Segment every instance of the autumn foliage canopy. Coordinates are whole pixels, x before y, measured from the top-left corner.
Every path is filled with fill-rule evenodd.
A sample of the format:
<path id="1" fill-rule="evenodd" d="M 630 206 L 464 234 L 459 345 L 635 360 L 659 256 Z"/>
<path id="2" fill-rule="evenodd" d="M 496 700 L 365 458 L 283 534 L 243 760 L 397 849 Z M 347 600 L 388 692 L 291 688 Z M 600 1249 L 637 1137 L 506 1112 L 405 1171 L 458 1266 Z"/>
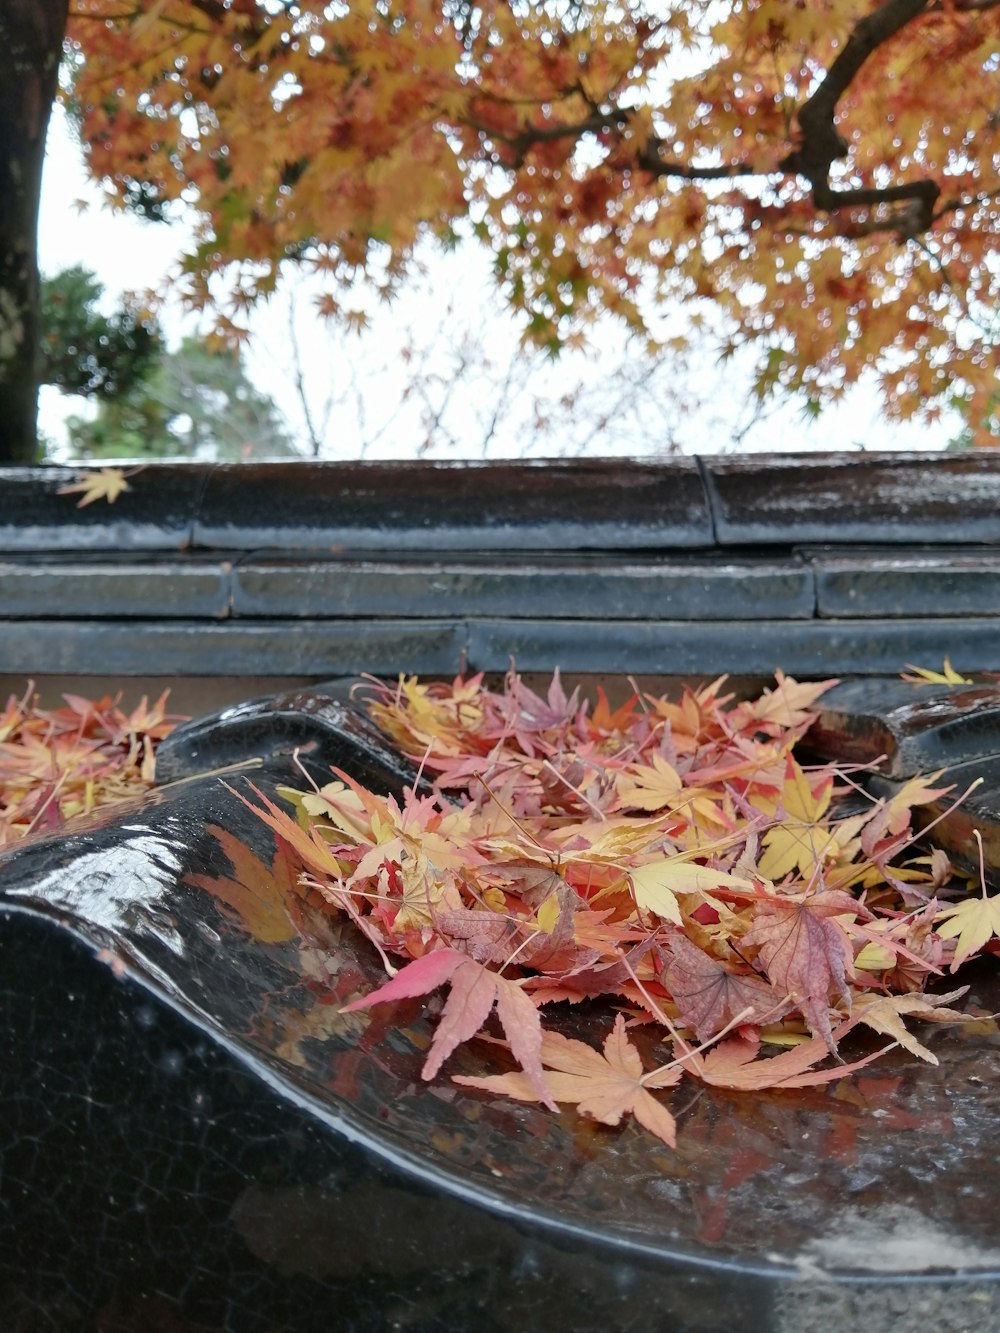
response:
<path id="1" fill-rule="evenodd" d="M 181 198 L 201 217 L 197 247 L 184 263 L 183 294 L 196 309 L 224 292 L 220 329 L 237 337 L 248 307 L 274 288 L 285 261 L 301 261 L 329 278 L 326 311 L 351 315 L 350 287 L 360 276 L 390 292 L 401 280 L 423 236 L 449 243 L 470 231 L 492 251 L 498 284 L 507 300 L 526 315 L 527 337 L 554 350 L 582 336 L 599 311 L 612 311 L 645 338 L 656 332 L 657 307 L 678 301 L 717 332 L 724 355 L 749 342 L 758 349 L 758 390 L 784 385 L 818 402 L 838 394 L 867 367 L 877 373 L 890 414 L 932 413 L 955 397 L 966 402 L 971 422 L 985 421 L 997 377 L 992 328 L 997 282 L 998 0 L 761 0 L 607 4 L 582 0 L 529 4 L 497 0 L 151 0 L 72 0 L 69 34 L 78 58 L 71 96 L 79 111 L 91 169 L 118 202 L 154 212 Z"/>

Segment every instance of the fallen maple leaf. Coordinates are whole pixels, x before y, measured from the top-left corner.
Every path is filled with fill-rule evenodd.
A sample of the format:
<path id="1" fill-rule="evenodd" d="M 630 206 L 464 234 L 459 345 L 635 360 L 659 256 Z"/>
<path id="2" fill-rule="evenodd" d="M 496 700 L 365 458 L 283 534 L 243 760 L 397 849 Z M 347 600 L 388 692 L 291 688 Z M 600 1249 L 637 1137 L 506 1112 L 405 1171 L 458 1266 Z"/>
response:
<path id="1" fill-rule="evenodd" d="M 517 983 L 489 969 L 460 951 L 447 948 L 433 951 L 410 963 L 377 990 L 343 1007 L 343 1012 L 353 1012 L 381 1002 L 424 995 L 446 983 L 450 984 L 450 992 L 438 1022 L 421 1075 L 427 1081 L 436 1075 L 445 1059 L 462 1043 L 474 1037 L 486 1021 L 495 1004 L 499 1020 L 515 1056 L 535 1092 L 536 1098 L 556 1110 L 542 1078 L 541 1051 L 542 1031 L 538 1012 L 530 998 Z"/>
<path id="2" fill-rule="evenodd" d="M 281 943 L 295 938 L 298 933 L 289 913 L 289 904 L 296 889 L 299 863 L 288 855 L 285 845 L 277 843 L 270 866 L 263 862 L 245 842 L 227 830 L 208 823 L 205 831 L 214 836 L 233 868 L 233 875 L 188 874 L 183 881 L 208 891 L 229 909 L 254 939 L 264 944 Z"/>
<path id="3" fill-rule="evenodd" d="M 146 791 L 153 782 L 156 745 L 180 718 L 166 716 L 164 696 L 152 710 L 142 703 L 130 716 L 109 696 L 93 701 L 65 693 L 65 708 L 40 708 L 31 684 L 22 699 L 12 695 L 0 713 L 0 845 L 35 831 L 51 832 L 61 827 L 66 820 Z"/>
<path id="4" fill-rule="evenodd" d="M 681 1079 L 682 1069 L 676 1064 L 644 1075 L 640 1055 L 627 1038 L 624 1019 L 619 1013 L 600 1053 L 584 1043 L 550 1032 L 543 1033 L 541 1056 L 546 1067 L 541 1077 L 547 1093 L 553 1100 L 577 1105 L 579 1112 L 607 1125 L 618 1125 L 625 1114 L 632 1114 L 637 1121 L 671 1147 L 676 1144 L 676 1123 L 672 1114 L 648 1090 L 674 1087 Z M 462 1085 L 509 1096 L 516 1100 L 540 1100 L 537 1090 L 525 1074 L 514 1072 L 509 1074 L 482 1077 L 454 1076 L 453 1081 Z"/>
<path id="5" fill-rule="evenodd" d="M 326 875 L 336 879 L 340 878 L 341 868 L 336 858 L 312 825 L 308 831 L 272 801 L 252 783 L 248 782 L 248 786 L 261 805 L 257 806 L 229 784 L 223 783 L 232 794 L 266 823 L 294 849 L 307 867 L 319 875 Z"/>
<path id="6" fill-rule="evenodd" d="M 824 778 L 815 790 L 799 765 L 789 756 L 786 765 L 786 774 L 780 798 L 785 817 L 765 833 L 763 840 L 764 850 L 759 863 L 761 874 L 775 882 L 796 868 L 807 881 L 814 876 L 832 842 L 831 833 L 825 819 L 831 798 L 832 780 Z"/>
<path id="7" fill-rule="evenodd" d="M 934 670 L 917 667 L 912 664 L 907 664 L 908 670 L 914 674 L 902 673 L 901 679 L 915 685 L 940 684 L 974 684 L 972 680 L 963 676 L 953 668 L 950 659 L 946 656 L 943 663 L 943 669 L 939 672 Z"/>
<path id="8" fill-rule="evenodd" d="M 968 1022 L 968 1016 L 944 1006 L 967 993 L 969 987 L 963 987 L 946 994 L 937 996 L 920 993 L 900 995 L 867 995 L 859 997 L 854 1008 L 859 1022 L 884 1035 L 890 1036 L 916 1056 L 935 1066 L 939 1063 L 937 1057 L 908 1031 L 903 1022 L 903 1016 L 908 1015 L 939 1022 Z"/>
<path id="9" fill-rule="evenodd" d="M 681 1020 L 693 1029 L 700 1041 L 707 1041 L 740 1014 L 747 1023 L 776 1022 L 792 1008 L 791 1002 L 774 989 L 764 978 L 746 969 L 738 971 L 695 945 L 679 931 L 670 937 L 671 958 L 665 970 L 664 982 L 678 1008 Z"/>
<path id="10" fill-rule="evenodd" d="M 79 481 L 59 487 L 56 494 L 63 495 L 80 493 L 81 497 L 77 504 L 77 508 L 83 508 L 103 498 L 109 505 L 114 503 L 121 494 L 130 488 L 125 472 L 119 467 L 103 467 L 85 474 Z"/>
<path id="11" fill-rule="evenodd" d="M 861 911 L 858 903 L 845 892 L 827 890 L 796 899 L 768 898 L 759 902 L 754 922 L 742 939 L 740 947 L 758 945 L 760 959 L 769 979 L 781 993 L 789 995 L 802 1010 L 812 1030 L 823 1036 L 831 1053 L 835 1053 L 829 1014 L 831 991 L 846 1000 L 848 996 L 846 981 L 853 973 L 853 951 L 850 939 L 842 924 L 834 918 L 841 914 L 858 915 Z"/>
<path id="12" fill-rule="evenodd" d="M 637 907 L 681 925 L 681 913 L 675 894 L 714 890 L 722 886 L 745 890 L 753 890 L 753 881 L 692 862 L 683 855 L 659 860 L 630 870 L 629 875 Z"/>
<path id="13" fill-rule="evenodd" d="M 937 933 L 941 938 L 957 938 L 956 950 L 949 969 L 954 973 L 962 962 L 978 951 L 994 936 L 1000 936 L 1000 894 L 987 897 L 984 880 L 981 896 L 947 907 L 936 914 L 935 921 Z"/>
<path id="14" fill-rule="evenodd" d="M 721 680 L 672 702 L 647 696 L 614 710 L 602 695 L 592 713 L 554 681 L 546 700 L 509 672 L 501 692 L 488 687 L 482 674 L 447 682 L 373 683 L 373 715 L 395 742 L 437 778 L 434 794 L 377 795 L 342 771 L 318 793 L 293 795 L 298 821 L 259 797 L 259 814 L 301 854 L 328 909 L 345 912 L 376 946 L 393 980 L 351 1008 L 448 987 L 422 1072 L 431 1079 L 457 1046 L 475 1036 L 495 1008 L 521 1070 L 480 1086 L 553 1105 L 563 1099 L 609 1123 L 633 1113 L 669 1143 L 674 1125 L 662 1107 L 639 1093 L 677 1080 L 678 1065 L 725 1088 L 806 1086 L 842 1077 L 873 1059 L 816 1071 L 856 1021 L 888 1033 L 922 1059 L 928 1053 L 905 1029 L 904 1018 L 945 1016 L 941 1006 L 920 997 L 928 974 L 942 969 L 946 944 L 938 925 L 961 936 L 955 964 L 967 957 L 965 924 L 981 932 L 981 904 L 942 915 L 927 894 L 945 888 L 948 861 L 894 863 L 912 844 L 910 808 L 934 798 L 933 778 L 914 779 L 887 801 L 843 818 L 833 798 L 843 775 L 831 763 L 804 770 L 791 755 L 823 685 L 803 685 L 777 674 L 777 689 L 753 703 L 720 696 Z M 641 1008 L 681 1055 L 671 1066 L 645 1076 L 622 1030 L 602 1053 L 543 1033 L 539 1006 L 602 996 Z M 786 1037 L 801 1045 L 777 1058 L 757 1058 L 761 1027 L 791 1014 Z M 739 1037 L 704 1060 L 677 1036 L 675 1015 L 701 1041 L 721 1040 L 735 1027 Z M 914 998 L 880 1003 L 899 990 Z"/>
<path id="15" fill-rule="evenodd" d="M 677 771 L 658 754 L 653 753 L 650 764 L 635 765 L 619 775 L 617 783 L 618 794 L 623 807 L 654 812 L 673 806 L 679 801 L 684 790 L 684 784 Z"/>
<path id="16" fill-rule="evenodd" d="M 773 691 L 765 689 L 759 700 L 749 706 L 750 714 L 756 724 L 773 724 L 775 729 L 794 728 L 802 727 L 814 720 L 808 710 L 818 697 L 839 682 L 835 678 L 819 682 L 800 683 L 777 669 L 775 673 L 776 687 Z"/>
<path id="17" fill-rule="evenodd" d="M 773 1056 L 758 1058 L 760 1040 L 755 1032 L 748 1036 L 730 1038 L 703 1055 L 689 1050 L 683 1042 L 678 1042 L 678 1054 L 688 1071 L 708 1084 L 733 1090 L 756 1091 L 771 1088 L 789 1089 L 820 1085 L 843 1078 L 861 1069 L 884 1054 L 889 1047 L 872 1052 L 851 1063 L 841 1063 L 832 1068 L 815 1070 L 811 1067 L 830 1054 L 827 1042 L 818 1036 Z M 834 1043 L 856 1024 L 853 1018 L 838 1026 L 834 1034 Z"/>

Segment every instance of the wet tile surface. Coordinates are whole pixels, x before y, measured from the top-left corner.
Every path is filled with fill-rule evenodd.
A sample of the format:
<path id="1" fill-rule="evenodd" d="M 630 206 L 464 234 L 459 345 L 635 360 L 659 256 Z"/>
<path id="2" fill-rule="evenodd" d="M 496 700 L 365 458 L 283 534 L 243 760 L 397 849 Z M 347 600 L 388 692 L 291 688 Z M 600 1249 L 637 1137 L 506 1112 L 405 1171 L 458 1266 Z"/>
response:
<path id="1" fill-rule="evenodd" d="M 218 676 L 308 676 L 318 680 L 338 674 L 456 673 L 464 664 L 470 669 L 505 672 L 513 657 L 522 670 L 551 673 L 554 668 L 583 673 L 606 672 L 699 677 L 726 673 L 770 677 L 778 666 L 792 675 L 817 678 L 870 674 L 893 679 L 908 662 L 935 663 L 960 643 L 962 670 L 986 671 L 1000 663 L 1000 621 L 928 620 L 707 620 L 475 618 L 436 620 L 415 615 L 408 619 L 239 617 L 227 620 L 172 617 L 121 619 L 0 619 L 0 674 L 35 674 L 43 663 L 47 674 Z"/>
<path id="2" fill-rule="evenodd" d="M 666 465 L 596 461 L 477 464 L 391 463 L 321 465 L 277 464 L 219 466 L 210 476 L 194 533 L 197 543 L 221 549 L 297 548 L 324 551 L 530 550 L 633 550 L 645 547 L 710 548 L 715 538 L 699 467 L 694 459 L 676 459 Z"/>
<path id="3" fill-rule="evenodd" d="M 91 468 L 5 468 L 0 486 L 0 551 L 7 553 L 33 551 L 154 551 L 187 549 L 193 541 L 195 519 L 210 467 L 194 464 L 149 464 L 127 472 L 128 488 L 112 505 L 103 500 L 79 508 L 77 494 L 60 495 L 58 490 L 95 470 Z"/>
<path id="4" fill-rule="evenodd" d="M 884 548 L 869 548 L 858 550 L 808 550 L 800 554 L 814 572 L 818 615 L 826 617 L 866 617 L 879 618 L 959 616 L 1000 616 L 1000 553 L 984 548 L 950 551 L 946 548 L 926 549 L 887 554 Z"/>
<path id="5" fill-rule="evenodd" d="M 577 671 L 642 672 L 673 675 L 712 675 L 731 671 L 770 676 L 778 666 L 790 674 L 820 679 L 862 673 L 895 678 L 906 663 L 939 662 L 960 643 L 963 668 L 988 671 L 1000 661 L 1000 621 L 950 619 L 880 622 L 865 620 L 811 621 L 743 620 L 721 623 L 603 621 L 596 623 L 501 619 L 469 622 L 467 660 L 478 669 L 501 669 L 512 654 L 522 669 L 551 672 L 555 667 Z"/>
<path id="6" fill-rule="evenodd" d="M 810 456 L 730 457 L 705 458 L 704 464 L 716 525 L 716 536 L 721 544 L 849 542 L 886 544 L 1000 542 L 1000 473 L 993 459 L 982 454 L 933 455 L 921 454 L 873 455 L 827 454 Z"/>
<path id="7" fill-rule="evenodd" d="M 559 559 L 536 551 L 502 562 L 494 558 L 455 557 L 446 562 L 330 558 L 322 561 L 249 557 L 234 568 L 233 611 L 239 616 L 402 616 L 419 608 L 422 615 L 541 617 L 557 619 L 655 619 L 714 620 L 770 617 L 809 618 L 815 610 L 812 570 L 794 556 L 785 560 L 751 559 L 741 562 L 707 556 L 617 559 L 612 566 L 597 558 Z"/>
<path id="8" fill-rule="evenodd" d="M 59 838 L 21 844 L 0 859 L 0 1007 L 6 1056 L 0 1067 L 5 1126 L 0 1303 L 5 1328 L 124 1328 L 155 1327 L 258 1333 L 285 1327 L 351 1330 L 603 1330 L 626 1326 L 639 1302 L 648 1325 L 710 1331 L 730 1326 L 734 1308 L 750 1333 L 831 1332 L 863 1317 L 869 1327 L 990 1327 L 999 1313 L 1000 1254 L 992 1186 L 1000 1144 L 993 1087 L 1000 1074 L 1000 1038 L 960 1029 L 930 1031 L 938 1067 L 896 1053 L 844 1086 L 743 1097 L 708 1090 L 680 1111 L 679 1149 L 671 1154 L 631 1126 L 620 1132 L 457 1088 L 431 1088 L 418 1077 L 430 1031 L 419 1000 L 378 1007 L 366 1021 L 339 1008 L 381 974 L 377 956 L 348 923 L 332 922 L 311 903 L 260 821 L 217 779 L 193 778 Z M 342 764 L 356 737 L 337 742 L 331 730 L 306 761 L 318 774 L 331 753 Z M 1000 1006 L 995 968 L 975 975 L 972 995 L 992 1011 Z M 249 775 L 267 793 L 292 772 L 279 761 L 270 761 Z M 472 1046 L 452 1057 L 457 1072 L 479 1072 Z M 566 1022 L 590 1027 L 598 1016 L 572 1011 Z"/>
<path id="9" fill-rule="evenodd" d="M 48 658 L 54 671 L 216 674 L 455 671 L 463 651 L 483 669 L 504 669 L 513 653 L 537 670 L 767 674 L 779 665 L 796 675 L 896 674 L 909 662 L 934 663 L 951 653 L 968 672 L 1000 664 L 1000 459 L 994 456 L 865 455 L 465 464 L 385 464 L 149 465 L 129 471 L 129 489 L 111 506 L 102 500 L 83 509 L 58 489 L 81 474 L 62 468 L 7 469 L 0 492 L 0 562 L 6 557 L 0 600 L 0 672 L 34 672 Z M 167 575 L 156 561 L 190 551 Z"/>
<path id="10" fill-rule="evenodd" d="M 856 775 L 875 797 L 891 797 L 910 778 L 939 773 L 940 797 L 914 809 L 914 827 L 933 827 L 934 842 L 948 852 L 952 860 L 974 876 L 981 870 L 977 832 L 983 843 L 985 879 L 1000 889 L 1000 684 L 994 678 L 975 685 L 931 686 L 868 679 L 841 684 L 820 699 L 818 720 L 804 741 L 810 753 L 842 762 L 875 765 L 872 773 Z"/>
<path id="11" fill-rule="evenodd" d="M 231 568 L 223 562 L 142 556 L 126 561 L 82 557 L 77 554 L 65 558 L 39 557 L 0 561 L 0 617 L 49 618 L 79 618 L 112 619 L 124 617 L 205 618 L 222 619 L 230 614 Z"/>
<path id="12" fill-rule="evenodd" d="M 884 756 L 880 771 L 893 778 L 905 778 L 1000 754 L 1000 686 L 995 681 L 976 685 L 919 686 L 903 681 L 858 680 L 842 684 L 818 700 L 819 719 L 809 734 L 809 743 L 827 757 L 850 762 L 872 763 Z"/>
<path id="13" fill-rule="evenodd" d="M 294 756 L 322 752 L 325 775 L 330 764 L 348 768 L 360 780 L 384 789 L 390 783 L 414 782 L 414 767 L 393 749 L 366 715 L 352 706 L 351 699 L 358 677 L 350 676 L 313 686 L 242 701 L 190 722 L 174 730 L 158 747 L 156 764 L 158 784 L 163 785 L 248 761 L 291 764 L 294 769 Z"/>
<path id="14" fill-rule="evenodd" d="M 393 676 L 400 671 L 455 674 L 467 636 L 461 625 L 431 621 L 320 621 L 194 622 L 163 619 L 113 622 L 97 620 L 0 621 L 0 673 L 34 673 L 42 662 L 47 673 L 198 676 L 306 675 L 321 679 L 328 676 L 366 671 Z"/>

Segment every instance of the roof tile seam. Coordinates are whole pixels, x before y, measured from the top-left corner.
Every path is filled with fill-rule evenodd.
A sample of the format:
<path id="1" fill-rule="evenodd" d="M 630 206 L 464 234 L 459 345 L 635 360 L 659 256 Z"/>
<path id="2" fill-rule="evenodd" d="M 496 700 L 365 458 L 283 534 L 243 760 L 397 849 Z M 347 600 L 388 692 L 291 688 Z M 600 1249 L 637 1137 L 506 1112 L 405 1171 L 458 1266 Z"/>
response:
<path id="1" fill-rule="evenodd" d="M 199 526 L 201 522 L 203 506 L 210 482 L 212 478 L 218 470 L 220 464 L 216 462 L 203 469 L 198 490 L 194 500 L 187 539 L 187 549 L 193 550 L 204 549 L 196 539 Z"/>
<path id="2" fill-rule="evenodd" d="M 693 456 L 701 482 L 711 530 L 714 549 L 720 548 L 723 544 L 720 539 L 720 526 L 721 508 L 712 477 L 706 458 L 699 454 Z"/>

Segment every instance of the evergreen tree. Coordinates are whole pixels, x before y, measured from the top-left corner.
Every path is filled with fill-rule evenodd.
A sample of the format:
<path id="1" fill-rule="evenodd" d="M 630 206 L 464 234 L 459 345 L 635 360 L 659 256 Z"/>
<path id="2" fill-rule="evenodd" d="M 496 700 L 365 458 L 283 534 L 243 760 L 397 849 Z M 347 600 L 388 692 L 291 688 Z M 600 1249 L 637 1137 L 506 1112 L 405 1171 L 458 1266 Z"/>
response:
<path id="1" fill-rule="evenodd" d="M 163 354 L 150 373 L 117 397 L 103 399 L 95 419 L 71 418 L 67 424 L 74 455 L 86 458 L 177 458 L 240 461 L 267 458 L 293 458 L 298 456 L 272 399 L 248 381 L 240 355 L 193 336 L 184 340 L 176 352 Z"/>
<path id="2" fill-rule="evenodd" d="M 158 326 L 151 315 L 126 299 L 114 313 L 105 317 L 97 308 L 103 294 L 103 286 L 93 273 L 78 264 L 42 281 L 38 381 L 44 385 L 53 385 L 68 393 L 112 399 L 131 389 L 149 372 L 162 347 Z"/>

